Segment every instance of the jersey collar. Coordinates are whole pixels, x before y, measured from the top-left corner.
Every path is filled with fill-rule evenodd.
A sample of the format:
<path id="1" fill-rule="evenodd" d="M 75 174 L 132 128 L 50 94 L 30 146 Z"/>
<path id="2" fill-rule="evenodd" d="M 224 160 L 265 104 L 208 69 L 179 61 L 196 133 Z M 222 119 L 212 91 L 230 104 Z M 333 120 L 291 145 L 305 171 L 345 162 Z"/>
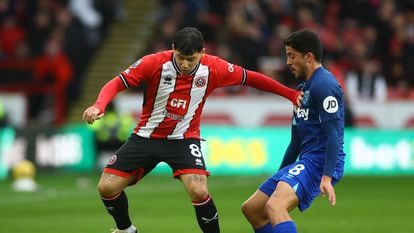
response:
<path id="1" fill-rule="evenodd" d="M 175 60 L 175 57 L 173 53 L 172 56 L 173 66 L 176 71 L 179 75 L 184 75 L 180 70 Z M 198 65 L 187 75 L 191 75 L 189 76 L 195 75 L 195 74 L 197 71 L 200 65 L 200 63 L 196 64 Z"/>

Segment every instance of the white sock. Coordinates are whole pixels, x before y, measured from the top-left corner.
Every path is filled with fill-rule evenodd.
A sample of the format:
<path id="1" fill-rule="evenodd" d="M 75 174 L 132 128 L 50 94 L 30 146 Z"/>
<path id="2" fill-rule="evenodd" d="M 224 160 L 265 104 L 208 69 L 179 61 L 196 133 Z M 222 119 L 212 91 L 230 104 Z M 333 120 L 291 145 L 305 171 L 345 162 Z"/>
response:
<path id="1" fill-rule="evenodd" d="M 135 233 L 136 231 L 136 227 L 133 225 L 130 226 L 130 227 L 124 230 L 126 233 Z"/>

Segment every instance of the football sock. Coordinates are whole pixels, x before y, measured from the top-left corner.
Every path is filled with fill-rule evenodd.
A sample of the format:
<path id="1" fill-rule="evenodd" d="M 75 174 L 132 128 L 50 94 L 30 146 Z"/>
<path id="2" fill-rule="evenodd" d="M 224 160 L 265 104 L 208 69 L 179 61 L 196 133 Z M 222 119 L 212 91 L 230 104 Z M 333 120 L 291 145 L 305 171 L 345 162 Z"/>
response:
<path id="1" fill-rule="evenodd" d="M 280 223 L 276 225 L 275 225 L 273 229 L 273 233 L 297 233 L 297 230 L 295 225 L 293 221 L 288 221 Z"/>
<path id="2" fill-rule="evenodd" d="M 256 233 L 273 233 L 273 228 L 270 222 L 265 225 L 259 228 L 255 228 L 254 231 Z"/>
<path id="3" fill-rule="evenodd" d="M 128 211 L 128 200 L 126 195 L 124 191 L 121 192 L 121 193 L 111 198 L 107 198 L 101 197 L 102 200 L 108 212 L 112 216 L 115 221 L 116 225 L 118 229 L 123 230 L 128 228 L 132 225 Z"/>
<path id="4" fill-rule="evenodd" d="M 212 198 L 211 198 L 209 194 L 204 200 L 200 201 L 192 201 L 195 210 L 198 223 L 203 233 L 219 233 L 220 231 L 219 226 L 218 215 L 217 210 Z"/>

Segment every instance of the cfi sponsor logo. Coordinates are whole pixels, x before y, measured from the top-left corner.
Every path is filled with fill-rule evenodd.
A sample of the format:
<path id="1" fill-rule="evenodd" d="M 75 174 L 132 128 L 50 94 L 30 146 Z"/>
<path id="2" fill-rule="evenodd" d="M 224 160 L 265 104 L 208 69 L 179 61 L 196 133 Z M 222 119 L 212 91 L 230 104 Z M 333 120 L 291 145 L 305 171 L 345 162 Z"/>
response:
<path id="1" fill-rule="evenodd" d="M 108 164 L 108 165 L 112 165 L 116 162 L 117 158 L 117 156 L 116 155 L 112 155 L 112 156 L 109 161 Z"/>
<path id="2" fill-rule="evenodd" d="M 196 78 L 194 84 L 195 82 L 195 86 L 200 88 L 206 85 L 206 77 L 202 76 L 200 77 L 198 77 Z"/>

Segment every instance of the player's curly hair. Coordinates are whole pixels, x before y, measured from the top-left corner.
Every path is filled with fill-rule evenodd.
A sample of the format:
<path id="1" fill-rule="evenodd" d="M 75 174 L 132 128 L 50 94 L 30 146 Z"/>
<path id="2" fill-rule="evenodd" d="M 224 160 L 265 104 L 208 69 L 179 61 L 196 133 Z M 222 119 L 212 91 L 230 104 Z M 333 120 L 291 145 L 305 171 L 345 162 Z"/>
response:
<path id="1" fill-rule="evenodd" d="M 304 54 L 309 52 L 312 53 L 315 58 L 316 62 L 321 62 L 323 51 L 322 43 L 321 42 L 318 35 L 314 32 L 308 29 L 302 29 L 291 34 L 284 40 L 284 44 L 291 47 L 301 53 Z"/>
<path id="2" fill-rule="evenodd" d="M 197 28 L 191 27 L 187 27 L 178 31 L 175 35 L 173 39 L 173 47 L 183 55 L 191 55 L 198 52 L 201 52 L 204 46 L 204 39 L 202 34 Z"/>

